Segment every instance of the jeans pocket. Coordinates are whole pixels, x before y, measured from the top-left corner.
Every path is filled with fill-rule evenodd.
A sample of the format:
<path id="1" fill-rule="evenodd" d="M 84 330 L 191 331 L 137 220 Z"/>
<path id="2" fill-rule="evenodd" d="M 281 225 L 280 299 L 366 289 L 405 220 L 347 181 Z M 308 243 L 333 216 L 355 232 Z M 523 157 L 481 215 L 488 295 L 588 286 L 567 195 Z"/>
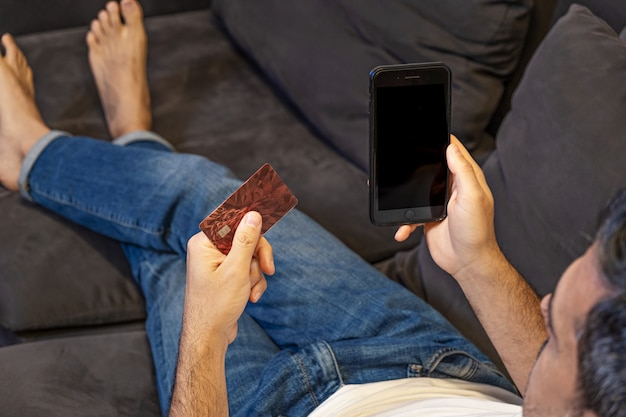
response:
<path id="1" fill-rule="evenodd" d="M 434 353 L 422 366 L 421 376 L 436 378 L 450 378 L 491 385 L 505 389 L 513 393 L 517 394 L 517 390 L 509 379 L 492 364 L 489 362 L 484 362 L 472 355 L 460 349 L 450 347 L 448 348 L 443 348 Z"/>

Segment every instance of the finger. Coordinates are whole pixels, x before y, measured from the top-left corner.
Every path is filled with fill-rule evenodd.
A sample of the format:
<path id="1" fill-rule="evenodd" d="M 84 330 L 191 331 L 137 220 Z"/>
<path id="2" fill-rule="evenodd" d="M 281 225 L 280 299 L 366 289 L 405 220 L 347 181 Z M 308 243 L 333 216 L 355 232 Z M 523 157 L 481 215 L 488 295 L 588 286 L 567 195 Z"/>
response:
<path id="1" fill-rule="evenodd" d="M 474 169 L 471 159 L 465 158 L 461 148 L 454 144 L 449 147 L 449 167 L 455 179 L 455 185 L 451 193 L 450 204 L 456 204 L 458 199 L 463 199 L 466 208 L 468 208 L 467 204 L 479 205 L 489 212 L 493 212 L 493 196 L 482 174 L 481 168 Z"/>
<path id="2" fill-rule="evenodd" d="M 405 241 L 418 227 L 422 225 L 423 224 L 414 224 L 412 225 L 404 225 L 400 226 L 395 235 L 394 238 L 396 241 L 401 242 Z"/>
<path id="3" fill-rule="evenodd" d="M 457 146 L 464 160 L 469 163 L 479 184 L 487 194 L 490 194 L 490 190 L 488 186 L 482 169 L 474 159 L 469 152 L 456 136 L 451 135 L 451 143 Z"/>
<path id="4" fill-rule="evenodd" d="M 267 282 L 260 268 L 260 264 L 256 258 L 253 258 L 251 265 L 250 278 L 250 283 L 251 287 L 249 300 L 255 304 L 261 297 L 267 288 Z"/>
<path id="5" fill-rule="evenodd" d="M 480 187 L 478 179 L 471 163 L 464 153 L 464 148 L 459 144 L 455 143 L 451 143 L 447 150 L 448 167 L 453 175 L 455 188 L 461 190 L 469 186 L 474 187 Z"/>
<path id="6" fill-rule="evenodd" d="M 192 247 L 197 250 L 216 249 L 216 247 L 209 239 L 204 232 L 200 231 L 191 237 L 188 242 L 188 247 Z"/>
<path id="7" fill-rule="evenodd" d="M 273 254 L 273 249 L 271 245 L 265 237 L 261 237 L 259 241 L 255 255 L 259 260 L 261 269 L 265 274 L 269 275 L 273 275 L 275 272 L 275 268 Z"/>
<path id="8" fill-rule="evenodd" d="M 223 265 L 238 269 L 245 268 L 245 273 L 247 274 L 261 236 L 261 226 L 262 220 L 261 216 L 258 212 L 252 211 L 245 215 L 236 230 L 233 239 L 231 249 Z"/>
<path id="9" fill-rule="evenodd" d="M 207 260 L 216 267 L 223 262 L 225 255 L 222 254 L 208 238 L 203 232 L 198 232 L 188 240 L 187 249 L 188 258 L 192 256 L 195 258 Z"/>
<path id="10" fill-rule="evenodd" d="M 187 243 L 187 283 L 186 290 L 193 294 L 203 292 L 197 288 L 202 289 L 205 284 L 207 274 L 217 270 L 225 259 L 225 255 L 216 248 L 203 232 L 199 232 L 190 238 Z"/>
<path id="11" fill-rule="evenodd" d="M 260 281 L 253 287 L 252 286 L 250 300 L 253 303 L 257 303 L 262 297 L 267 288 L 267 281 L 268 280 L 264 279 Z"/>

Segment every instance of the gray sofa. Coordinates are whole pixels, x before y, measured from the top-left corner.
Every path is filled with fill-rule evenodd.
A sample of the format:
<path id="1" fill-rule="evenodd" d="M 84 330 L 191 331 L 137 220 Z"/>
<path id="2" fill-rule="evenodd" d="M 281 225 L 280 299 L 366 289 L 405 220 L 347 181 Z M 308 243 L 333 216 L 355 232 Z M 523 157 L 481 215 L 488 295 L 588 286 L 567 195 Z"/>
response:
<path id="1" fill-rule="evenodd" d="M 441 0 L 419 12 L 402 2 L 350 1 L 328 2 L 236 1 L 185 0 L 176 2 L 144 0 L 149 41 L 148 74 L 153 97 L 154 130 L 170 140 L 179 151 L 204 155 L 231 168 L 243 180 L 266 161 L 273 165 L 300 200 L 299 207 L 368 261 L 430 302 L 498 363 L 497 355 L 454 281 L 434 265 L 418 233 L 402 245 L 393 241 L 394 229 L 371 226 L 367 211 L 367 86 L 369 69 L 378 64 L 440 59 L 452 67 L 455 83 L 453 91 L 453 129 L 482 164 L 496 199 L 496 225 L 502 249 L 542 296 L 551 291 L 564 268 L 588 245 L 597 212 L 616 189 L 625 186 L 626 126 L 626 64 L 623 50 L 626 7 L 619 1 L 582 1 L 607 24 L 579 9 L 569 9 L 571 1 L 468 1 L 462 3 Z M 0 188 L 0 416 L 159 415 L 153 368 L 144 327 L 145 305 L 118 244 L 20 200 L 18 196 Z M 105 1 L 0 0 L 0 32 L 13 32 L 34 69 L 38 104 L 48 125 L 77 134 L 109 139 L 86 57 L 85 36 L 88 24 Z M 559 167 L 578 188 L 550 181 L 552 152 L 562 153 L 565 163 Z M 580 81 L 577 71 L 602 66 L 596 81 Z M 584 138 L 613 136 L 617 138 L 599 149 Z M 606 48 L 596 47 L 596 38 L 587 39 L 588 32 L 607 40 Z M 560 209 L 566 199 L 575 209 L 565 217 Z M 604 99 L 600 105 L 586 99 L 596 94 Z M 586 166 L 589 157 L 607 164 Z M 567 141 L 584 145 L 563 149 Z M 593 199 L 584 191 L 594 189 Z"/>

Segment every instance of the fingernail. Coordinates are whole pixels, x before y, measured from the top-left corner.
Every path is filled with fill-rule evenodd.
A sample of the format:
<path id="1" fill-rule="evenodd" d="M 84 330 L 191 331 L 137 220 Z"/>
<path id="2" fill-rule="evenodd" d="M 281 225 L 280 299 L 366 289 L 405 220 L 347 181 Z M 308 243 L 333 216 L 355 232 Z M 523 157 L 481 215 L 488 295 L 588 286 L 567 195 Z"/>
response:
<path id="1" fill-rule="evenodd" d="M 246 224 L 248 225 L 258 227 L 261 223 L 261 217 L 259 213 L 255 212 L 250 212 L 246 214 Z"/>

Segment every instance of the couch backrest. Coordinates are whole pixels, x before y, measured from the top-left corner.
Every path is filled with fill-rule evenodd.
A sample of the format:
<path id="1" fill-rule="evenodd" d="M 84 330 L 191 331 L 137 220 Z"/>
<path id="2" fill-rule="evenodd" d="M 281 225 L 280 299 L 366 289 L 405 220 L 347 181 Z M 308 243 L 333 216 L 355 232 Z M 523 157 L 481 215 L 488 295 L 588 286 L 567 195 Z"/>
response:
<path id="1" fill-rule="evenodd" d="M 553 17 L 558 0 L 535 0 L 533 6 L 528 31 L 523 49 L 516 69 L 512 75 L 510 80 L 507 84 L 498 108 L 492 118 L 488 131 L 495 137 L 498 128 L 509 109 L 512 95 L 519 82 L 530 59 L 538 46 L 549 30 L 553 22 Z"/>
<path id="2" fill-rule="evenodd" d="M 80 26 L 87 26 L 108 0 L 0 0 L 0 33 L 10 32 L 14 35 L 19 35 Z M 152 16 L 208 8 L 211 0 L 140 0 L 146 16 Z"/>

